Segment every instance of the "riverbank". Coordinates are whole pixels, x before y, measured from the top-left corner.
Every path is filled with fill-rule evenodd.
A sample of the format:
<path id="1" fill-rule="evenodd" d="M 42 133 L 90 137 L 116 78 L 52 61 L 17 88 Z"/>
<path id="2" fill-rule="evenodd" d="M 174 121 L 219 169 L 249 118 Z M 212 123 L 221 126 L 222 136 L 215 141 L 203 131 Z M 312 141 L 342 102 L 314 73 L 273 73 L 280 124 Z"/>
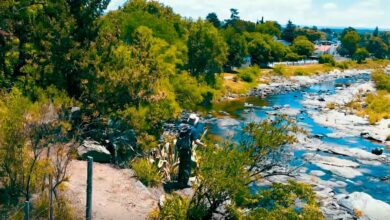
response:
<path id="1" fill-rule="evenodd" d="M 346 87 L 338 87 L 335 94 L 306 94 L 303 104 L 308 111 L 309 115 L 313 118 L 315 122 L 335 129 L 335 133 L 331 134 L 334 137 L 359 136 L 360 135 L 368 139 L 382 143 L 390 144 L 387 139 L 390 134 L 390 119 L 382 119 L 376 123 L 371 124 L 366 116 L 359 116 L 353 111 L 349 109 L 347 105 L 351 102 L 358 96 L 364 97 L 369 93 L 377 91 L 372 81 L 369 82 L 359 83 Z"/>
<path id="2" fill-rule="evenodd" d="M 356 70 L 361 71 L 379 69 L 384 69 L 390 64 L 390 60 L 367 60 L 365 63 L 359 64 L 354 61 L 347 61 L 336 63 L 335 67 L 328 64 L 319 64 L 299 66 L 280 66 L 280 68 L 268 69 L 262 69 L 250 67 L 239 70 L 238 74 L 225 73 L 222 75 L 223 81 L 223 87 L 225 91 L 225 95 L 218 101 L 223 101 L 245 97 L 253 95 L 257 95 L 256 92 L 258 86 L 265 87 L 273 82 L 277 86 L 279 82 L 282 84 L 289 81 L 296 82 L 310 78 L 316 78 L 319 76 L 320 81 L 322 77 L 326 78 L 333 73 L 347 72 Z M 239 78 L 240 72 L 247 72 L 246 70 L 252 73 L 252 77 L 257 77 L 257 81 L 256 79 L 247 82 Z"/>
<path id="3" fill-rule="evenodd" d="M 379 156 L 371 153 L 371 149 L 384 145 L 384 139 L 388 130 L 386 120 L 373 125 L 368 122 L 367 118 L 355 115 L 355 113 L 346 108 L 346 104 L 358 94 L 363 95 L 367 92 L 376 91 L 370 79 L 370 70 L 350 70 L 342 71 L 336 70 L 326 74 L 307 76 L 279 77 L 273 76 L 268 84 L 262 84 L 244 96 L 249 97 L 261 97 L 267 106 L 248 105 L 243 101 L 235 119 L 232 114 L 219 118 L 213 122 L 215 126 L 210 130 L 234 137 L 240 130 L 240 126 L 248 121 L 259 120 L 281 114 L 285 114 L 297 120 L 298 125 L 307 130 L 308 134 L 297 135 L 298 143 L 290 146 L 288 154 L 293 155 L 290 168 L 297 169 L 289 176 L 276 176 L 262 180 L 256 185 L 261 187 L 275 182 L 286 183 L 288 179 L 304 182 L 312 185 L 321 203 L 321 208 L 327 219 L 354 219 L 358 217 L 363 217 L 367 219 L 382 219 L 390 214 L 388 193 L 390 177 L 389 167 L 390 161 L 388 151 Z M 241 98 L 230 97 L 226 100 L 241 100 Z M 373 204 L 378 206 L 374 212 L 371 208 Z"/>

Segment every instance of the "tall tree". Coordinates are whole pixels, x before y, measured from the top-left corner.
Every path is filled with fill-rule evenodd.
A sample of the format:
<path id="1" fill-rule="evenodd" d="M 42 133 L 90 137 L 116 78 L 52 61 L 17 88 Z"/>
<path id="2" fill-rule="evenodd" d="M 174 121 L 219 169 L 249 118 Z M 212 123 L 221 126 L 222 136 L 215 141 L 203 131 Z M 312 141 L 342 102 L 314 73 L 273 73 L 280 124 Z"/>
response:
<path id="1" fill-rule="evenodd" d="M 367 50 L 375 56 L 373 57 L 379 58 L 381 59 L 386 57 L 387 53 L 389 48 L 388 47 L 381 38 L 373 36 L 369 41 L 368 45 L 367 46 Z"/>
<path id="2" fill-rule="evenodd" d="M 348 31 L 343 32 L 341 40 L 341 47 L 339 48 L 339 52 L 341 55 L 345 55 L 351 57 L 353 56 L 356 51 L 358 47 L 358 43 L 360 38 L 357 32 L 352 30 L 348 30 Z"/>
<path id="3" fill-rule="evenodd" d="M 264 34 L 268 34 L 272 36 L 275 36 L 279 38 L 281 37 L 281 29 L 282 29 L 280 25 L 275 21 L 265 21 L 267 22 L 263 22 L 257 25 L 256 26 L 256 31 L 257 31 Z"/>
<path id="4" fill-rule="evenodd" d="M 230 19 L 233 20 L 239 20 L 240 19 L 238 9 L 232 8 L 231 7 L 230 12 L 231 12 Z"/>
<path id="5" fill-rule="evenodd" d="M 282 33 L 282 39 L 288 41 L 288 42 L 292 42 L 293 41 L 295 37 L 296 25 L 291 22 L 293 21 L 289 20 L 287 24 Z"/>
<path id="6" fill-rule="evenodd" d="M 251 57 L 252 63 L 261 66 L 268 64 L 270 62 L 279 61 L 285 57 L 287 51 L 285 46 L 281 43 L 276 41 L 269 35 L 256 33 L 247 34 L 248 44 L 248 51 Z"/>
<path id="7" fill-rule="evenodd" d="M 221 27 L 221 22 L 218 17 L 216 13 L 212 12 L 213 13 L 209 13 L 206 17 L 206 21 L 207 20 L 211 23 L 217 28 Z"/>
<path id="8" fill-rule="evenodd" d="M 247 54 L 247 43 L 245 38 L 242 34 L 235 32 L 234 28 L 230 27 L 226 27 L 228 28 L 222 30 L 223 35 L 228 46 L 228 59 L 225 67 L 229 72 L 233 67 L 237 67 L 241 66 L 244 62 L 244 59 Z"/>
<path id="9" fill-rule="evenodd" d="M 211 85 L 215 79 L 215 73 L 221 72 L 222 66 L 226 63 L 227 59 L 227 46 L 224 40 L 216 28 L 212 24 L 199 20 L 192 24 L 190 30 L 188 41 L 188 59 L 189 57 L 188 66 L 191 74 L 194 75 L 206 74 L 206 78 Z"/>
<path id="10" fill-rule="evenodd" d="M 313 53 L 314 49 L 314 44 L 307 39 L 307 38 L 303 36 L 299 36 L 293 41 L 292 48 L 293 52 L 297 53 L 299 55 L 303 56 L 307 58 L 308 57 Z"/>
<path id="11" fill-rule="evenodd" d="M 378 27 L 376 27 L 373 33 L 374 38 L 375 37 L 378 37 L 379 35 L 379 31 Z"/>
<path id="12" fill-rule="evenodd" d="M 2 34 L 0 38 L 0 47 L 6 50 L 4 55 L 11 51 L 13 56 L 9 57 L 5 56 L 0 56 L 0 69 L 2 69 L 3 75 L 11 81 L 22 81 L 25 86 L 28 81 L 44 87 L 54 84 L 60 88 L 67 90 L 70 95 L 78 97 L 82 93 L 81 88 L 81 82 L 84 80 L 91 81 L 91 71 L 86 69 L 83 62 L 83 57 L 95 40 L 99 26 L 97 25 L 96 20 L 101 16 L 109 1 L 110 0 L 88 0 L 78 1 L 74 0 L 40 1 L 29 0 L 23 1 L 7 1 L 1 3 L 0 12 L 0 20 L 2 20 L 0 28 L 6 34 Z"/>
<path id="13" fill-rule="evenodd" d="M 357 63 L 363 63 L 368 56 L 369 56 L 369 52 L 364 48 L 358 48 L 353 56 L 353 59 L 357 61 Z"/>

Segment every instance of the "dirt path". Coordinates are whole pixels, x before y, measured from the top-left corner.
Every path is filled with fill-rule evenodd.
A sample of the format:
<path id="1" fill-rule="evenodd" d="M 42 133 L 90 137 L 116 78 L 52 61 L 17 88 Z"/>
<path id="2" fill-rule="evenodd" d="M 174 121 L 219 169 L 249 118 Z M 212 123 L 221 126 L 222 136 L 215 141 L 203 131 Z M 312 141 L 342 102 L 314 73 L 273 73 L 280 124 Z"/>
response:
<path id="1" fill-rule="evenodd" d="M 147 219 L 149 212 L 156 207 L 160 196 L 162 193 L 162 189 L 151 189 L 147 188 L 140 182 L 133 177 L 133 171 L 129 169 L 117 169 L 107 164 L 94 163 L 93 172 L 93 201 L 92 203 L 93 219 L 104 220 L 112 220 Z M 86 183 L 87 163 L 84 161 L 72 161 L 70 165 L 69 170 L 68 194 L 74 206 L 81 217 L 84 216 L 86 200 Z"/>

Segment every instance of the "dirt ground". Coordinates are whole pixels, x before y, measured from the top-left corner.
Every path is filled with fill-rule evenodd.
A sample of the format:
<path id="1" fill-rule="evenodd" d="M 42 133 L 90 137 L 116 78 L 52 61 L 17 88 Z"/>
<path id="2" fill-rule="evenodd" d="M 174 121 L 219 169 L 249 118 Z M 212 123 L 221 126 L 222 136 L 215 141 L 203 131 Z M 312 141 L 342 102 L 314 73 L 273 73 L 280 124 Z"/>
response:
<path id="1" fill-rule="evenodd" d="M 153 208 L 157 207 L 159 199 L 163 192 L 162 188 L 147 188 L 133 176 L 133 171 L 129 169 L 117 169 L 107 164 L 94 163 L 93 172 L 93 182 L 92 186 L 93 190 L 92 196 L 93 200 L 92 205 L 93 219 L 102 220 L 111 220 L 147 219 L 148 215 Z M 87 161 L 72 161 L 69 168 L 69 181 L 67 184 L 69 197 L 73 203 L 73 206 L 82 219 L 85 215 L 86 193 L 86 185 Z"/>

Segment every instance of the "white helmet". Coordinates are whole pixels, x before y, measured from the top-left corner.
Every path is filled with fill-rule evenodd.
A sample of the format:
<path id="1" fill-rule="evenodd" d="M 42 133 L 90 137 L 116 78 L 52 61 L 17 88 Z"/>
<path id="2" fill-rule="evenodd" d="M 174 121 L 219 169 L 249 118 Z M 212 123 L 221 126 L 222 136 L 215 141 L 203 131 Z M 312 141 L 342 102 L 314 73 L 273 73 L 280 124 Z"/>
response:
<path id="1" fill-rule="evenodd" d="M 188 121 L 193 121 L 194 125 L 196 125 L 199 121 L 199 117 L 195 114 L 193 113 L 189 115 L 189 117 Z"/>

